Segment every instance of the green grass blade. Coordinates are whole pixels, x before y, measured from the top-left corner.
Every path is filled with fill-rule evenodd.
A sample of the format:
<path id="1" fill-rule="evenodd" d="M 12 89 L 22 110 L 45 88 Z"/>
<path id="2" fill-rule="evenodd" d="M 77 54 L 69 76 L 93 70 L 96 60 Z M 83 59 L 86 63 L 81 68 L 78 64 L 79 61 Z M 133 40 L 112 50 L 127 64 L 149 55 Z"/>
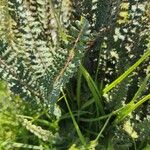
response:
<path id="1" fill-rule="evenodd" d="M 142 57 L 133 65 L 119 77 L 109 85 L 104 88 L 103 91 L 104 94 L 108 93 L 108 92 L 123 80 L 131 73 L 134 72 L 132 71 L 136 69 L 136 67 L 137 67 L 146 59 L 150 56 L 150 49 L 145 53 L 144 53 Z"/>
<path id="2" fill-rule="evenodd" d="M 147 95 L 139 101 L 134 105 L 134 109 L 132 111 L 134 110 L 141 105 L 148 100 L 150 100 L 150 94 Z"/>
<path id="3" fill-rule="evenodd" d="M 93 97 L 87 101 L 82 105 L 81 110 L 82 110 L 88 107 L 95 102 Z"/>
<path id="4" fill-rule="evenodd" d="M 150 77 L 150 74 L 149 76 L 148 74 L 142 83 L 140 87 L 136 93 L 131 101 L 133 101 L 137 100 L 138 97 L 141 96 L 142 92 L 142 90 L 143 92 L 145 88 L 148 81 Z"/>
<path id="5" fill-rule="evenodd" d="M 84 136 L 83 136 L 79 127 L 74 117 L 68 102 L 64 92 L 62 89 L 62 93 L 64 97 L 65 102 L 69 111 L 71 117 L 75 128 L 79 137 L 80 140 L 83 145 L 86 146 L 86 142 Z"/>
<path id="6" fill-rule="evenodd" d="M 95 100 L 95 102 L 99 110 L 98 111 L 102 114 L 104 115 L 105 113 L 103 107 L 102 100 L 100 92 L 97 87 L 92 78 L 85 68 L 81 65 L 80 64 L 80 68 L 83 75 L 87 82 L 89 88 L 92 93 Z"/>
<path id="7" fill-rule="evenodd" d="M 95 141 L 99 141 L 98 140 L 100 137 L 102 133 L 105 129 L 107 125 L 108 124 L 111 117 L 112 116 L 109 116 L 101 130 L 95 140 Z"/>
<path id="8" fill-rule="evenodd" d="M 83 115 L 87 115 L 92 114 L 86 111 L 74 111 L 76 112 L 72 112 L 74 117 L 82 116 Z M 68 113 L 64 114 L 64 115 L 60 117 L 59 121 L 62 120 L 67 119 L 71 117 L 70 114 L 71 113 Z"/>
<path id="9" fill-rule="evenodd" d="M 108 118 L 108 117 L 113 115 L 111 114 L 107 114 L 109 115 L 100 116 L 102 117 L 92 118 L 80 118 L 80 121 L 85 122 L 97 122 L 104 119 Z"/>
<path id="10" fill-rule="evenodd" d="M 117 124 L 121 121 L 126 117 L 133 111 L 138 107 L 145 102 L 145 101 L 150 100 L 150 94 L 147 95 L 136 103 L 133 102 L 133 101 L 126 105 L 126 107 L 125 105 L 123 109 L 121 109 L 121 110 L 118 114 L 114 122 L 116 124 Z"/>

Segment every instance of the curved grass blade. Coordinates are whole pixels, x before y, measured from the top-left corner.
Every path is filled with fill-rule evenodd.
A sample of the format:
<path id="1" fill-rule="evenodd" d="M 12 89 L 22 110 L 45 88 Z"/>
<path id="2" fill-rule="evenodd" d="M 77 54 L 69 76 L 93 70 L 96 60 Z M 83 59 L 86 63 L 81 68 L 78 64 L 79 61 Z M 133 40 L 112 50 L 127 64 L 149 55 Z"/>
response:
<path id="1" fill-rule="evenodd" d="M 123 80 L 131 73 L 137 68 L 135 67 L 137 67 L 146 59 L 150 56 L 150 49 L 145 53 L 144 53 L 142 57 L 133 65 L 119 77 L 109 85 L 104 88 L 103 90 L 103 94 L 106 94 L 107 93 L 113 88 L 117 85 Z"/>

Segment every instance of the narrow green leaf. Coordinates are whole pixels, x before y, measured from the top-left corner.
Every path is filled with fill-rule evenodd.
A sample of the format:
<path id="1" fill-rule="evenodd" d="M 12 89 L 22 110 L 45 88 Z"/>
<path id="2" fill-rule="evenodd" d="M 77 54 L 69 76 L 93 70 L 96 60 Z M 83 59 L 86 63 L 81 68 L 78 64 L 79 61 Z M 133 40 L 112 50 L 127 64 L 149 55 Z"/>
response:
<path id="1" fill-rule="evenodd" d="M 87 82 L 89 88 L 93 95 L 95 102 L 99 109 L 98 111 L 100 111 L 100 113 L 104 115 L 105 113 L 103 107 L 102 100 L 100 92 L 97 87 L 92 78 L 85 68 L 81 65 L 80 64 L 80 68 L 83 75 Z"/>
<path id="2" fill-rule="evenodd" d="M 146 59 L 150 56 L 150 49 L 145 53 L 144 53 L 142 57 L 133 65 L 119 77 L 109 85 L 104 88 L 103 90 L 103 94 L 106 94 L 107 93 L 113 88 L 117 85 L 123 80 L 131 73 L 137 68 L 135 67 L 137 67 Z"/>
<path id="3" fill-rule="evenodd" d="M 116 119 L 115 119 L 114 123 L 117 124 L 121 121 L 126 117 L 133 111 L 138 107 L 145 102 L 145 101 L 150 100 L 150 94 L 147 95 L 136 103 L 135 103 L 132 101 L 128 104 L 122 109 L 121 110 L 118 114 Z"/>
<path id="4" fill-rule="evenodd" d="M 86 143 L 84 136 L 83 136 L 79 127 L 74 117 L 68 102 L 64 92 L 65 91 L 61 90 L 64 97 L 64 99 L 68 108 L 69 112 L 73 122 L 75 128 L 80 139 L 81 142 L 85 147 Z"/>
<path id="5" fill-rule="evenodd" d="M 134 101 L 141 95 L 145 88 L 148 81 L 150 77 L 150 75 L 147 75 L 143 82 L 142 83 L 140 87 L 136 93 L 131 101 Z"/>
<path id="6" fill-rule="evenodd" d="M 98 140 L 100 137 L 102 133 L 105 129 L 108 124 L 111 117 L 112 116 L 109 116 L 101 130 L 95 140 L 95 141 L 99 141 Z"/>
<path id="7" fill-rule="evenodd" d="M 82 110 L 88 107 L 92 104 L 94 103 L 94 98 L 92 98 L 90 99 L 82 105 L 81 110 Z"/>

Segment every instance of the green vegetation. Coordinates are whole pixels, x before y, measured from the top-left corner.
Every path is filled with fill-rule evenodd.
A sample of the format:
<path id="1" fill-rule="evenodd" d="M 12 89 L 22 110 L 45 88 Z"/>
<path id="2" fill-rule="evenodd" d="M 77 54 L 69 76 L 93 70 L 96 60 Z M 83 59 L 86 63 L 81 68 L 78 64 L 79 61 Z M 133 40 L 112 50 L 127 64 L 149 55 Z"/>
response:
<path id="1" fill-rule="evenodd" d="M 145 0 L 131 0 L 127 1 L 113 0 L 54 0 L 0 0 L 0 101 L 0 150 L 21 150 L 25 149 L 46 150 L 148 150 L 150 149 L 150 65 L 150 2 Z"/>

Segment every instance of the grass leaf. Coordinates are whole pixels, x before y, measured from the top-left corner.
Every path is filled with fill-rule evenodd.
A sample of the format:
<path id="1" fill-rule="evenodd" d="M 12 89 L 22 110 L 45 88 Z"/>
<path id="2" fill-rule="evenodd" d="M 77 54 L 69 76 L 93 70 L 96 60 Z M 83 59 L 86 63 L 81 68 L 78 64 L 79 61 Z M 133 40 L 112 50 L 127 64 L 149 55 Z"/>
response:
<path id="1" fill-rule="evenodd" d="M 98 89 L 98 88 L 94 82 L 92 78 L 85 68 L 81 65 L 80 64 L 80 68 L 82 73 L 84 77 L 87 82 L 89 88 L 93 95 L 96 105 L 98 110 L 97 111 L 104 115 L 105 113 L 103 108 L 102 99 L 100 92 Z"/>
<path id="2" fill-rule="evenodd" d="M 144 53 L 142 57 L 133 65 L 126 71 L 114 81 L 109 85 L 104 88 L 103 90 L 103 94 L 106 94 L 107 93 L 113 88 L 117 85 L 123 80 L 131 73 L 137 68 L 135 67 L 137 67 L 146 59 L 150 56 L 150 49 L 145 53 Z"/>

